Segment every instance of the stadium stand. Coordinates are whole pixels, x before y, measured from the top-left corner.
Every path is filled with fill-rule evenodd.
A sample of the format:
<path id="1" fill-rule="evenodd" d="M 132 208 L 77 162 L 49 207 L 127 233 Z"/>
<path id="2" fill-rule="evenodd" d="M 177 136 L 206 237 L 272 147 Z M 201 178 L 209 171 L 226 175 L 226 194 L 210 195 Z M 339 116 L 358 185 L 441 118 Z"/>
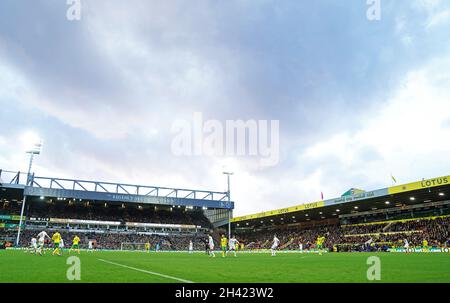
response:
<path id="1" fill-rule="evenodd" d="M 122 243 L 144 243 L 148 241 L 154 244 L 159 243 L 160 250 L 186 250 L 191 239 L 196 249 L 204 249 L 203 241 L 207 232 L 211 228 L 211 224 L 201 211 L 176 209 L 168 210 L 158 210 L 142 207 L 143 208 L 109 204 L 105 208 L 104 204 L 87 204 L 73 202 L 69 203 L 55 202 L 57 203 L 30 203 L 27 212 L 27 229 L 23 232 L 20 243 L 21 246 L 26 246 L 31 238 L 41 230 L 60 231 L 66 243 L 70 243 L 75 233 L 87 241 L 82 241 L 82 247 L 87 245 L 88 239 L 95 239 L 98 244 L 98 248 L 107 249 L 120 249 Z M 20 204 L 16 202 L 1 202 L 0 215 L 18 216 L 20 212 Z M 0 229 L 0 237 L 13 243 L 17 232 L 14 227 L 12 230 Z M 158 225 L 163 223 L 164 227 L 154 229 L 133 227 L 126 224 L 132 222 Z M 68 219 L 70 223 L 49 222 L 48 218 Z M 91 223 L 80 223 L 76 220 L 86 220 Z M 106 223 L 115 221 L 117 225 L 111 226 Z M 180 226 L 189 227 L 187 231 L 181 230 Z"/>
<path id="2" fill-rule="evenodd" d="M 44 203 L 40 204 L 36 203 L 32 204 L 28 210 L 29 217 L 49 217 L 78 219 L 104 221 L 116 221 L 148 223 L 177 224 L 196 225 L 210 228 L 211 224 L 201 211 L 187 211 L 176 208 L 170 210 L 162 209 L 155 212 L 154 207 L 149 207 L 141 206 L 141 208 L 129 206 L 125 207 L 120 204 L 107 204 L 107 206 L 98 203 L 87 205 L 83 203 L 72 202 L 74 203 Z"/>
<path id="3" fill-rule="evenodd" d="M 81 247 L 86 246 L 89 239 L 95 241 L 100 249 L 115 249 L 141 247 L 142 243 L 150 242 L 154 248 L 158 246 L 160 250 L 186 250 L 192 240 L 195 248 L 203 250 L 206 234 L 212 232 L 214 226 L 227 219 L 235 204 L 227 198 L 227 192 L 173 188 L 95 181 L 40 177 L 34 175 L 28 176 L 22 173 L 0 169 L 0 175 L 10 181 L 0 186 L 0 242 L 15 246 L 20 224 L 21 237 L 18 245 L 22 247 L 27 246 L 32 236 L 45 229 L 49 234 L 58 231 L 69 244 L 76 233 L 82 239 Z M 19 224 L 23 204 L 24 206 L 24 223 Z M 31 181 L 24 185 L 25 180 Z"/>
<path id="4" fill-rule="evenodd" d="M 298 250 L 300 243 L 307 250 L 315 247 L 315 240 L 320 236 L 326 236 L 325 246 L 331 251 L 333 246 L 337 246 L 344 250 L 365 251 L 368 249 L 365 244 L 371 238 L 374 244 L 370 248 L 380 250 L 385 247 L 403 246 L 404 239 L 407 239 L 411 246 L 420 246 L 425 238 L 432 245 L 437 247 L 444 246 L 448 247 L 450 238 L 450 216 L 444 216 L 440 217 L 427 217 L 395 221 L 390 221 L 371 223 L 363 223 L 348 225 L 330 225 L 309 229 L 272 227 L 268 229 L 256 231 L 244 231 L 238 234 L 239 238 L 247 244 L 247 248 L 252 249 L 266 249 L 270 247 L 272 239 L 275 233 L 282 243 L 288 244 L 281 247 L 284 249 Z M 384 229 L 387 225 L 389 229 Z"/>
<path id="5" fill-rule="evenodd" d="M 330 251 L 368 251 L 372 250 L 385 251 L 391 248 L 402 247 L 405 239 L 413 246 L 420 246 L 426 239 L 431 247 L 450 247 L 450 201 L 446 198 L 450 193 L 449 177 L 443 177 L 369 192 L 360 190 L 356 193 L 350 192 L 339 198 L 316 202 L 232 219 L 233 232 L 241 243 L 245 244 L 246 249 L 253 250 L 270 248 L 274 234 L 281 240 L 280 250 L 298 250 L 301 243 L 303 250 L 310 250 L 315 248 L 316 239 L 320 236 L 326 236 L 324 246 Z M 214 225 L 204 207 L 184 207 L 180 205 L 158 205 L 150 203 L 128 203 L 120 201 L 90 201 L 85 199 L 47 198 L 35 194 L 28 202 L 25 211 L 26 220 L 19 246 L 26 246 L 33 235 L 44 229 L 50 232 L 59 231 L 66 243 L 70 243 L 75 233 L 82 239 L 80 247 L 86 247 L 88 240 L 95 240 L 99 249 L 121 249 L 123 243 L 144 243 L 149 241 L 154 249 L 157 243 L 161 250 L 186 250 L 191 240 L 196 250 L 204 250 L 206 236 L 210 233 L 218 245 L 221 234 L 228 234 L 226 212 L 220 212 L 222 225 Z M 11 194 L 0 199 L 0 240 L 12 246 L 16 237 L 21 207 L 21 200 L 13 197 L 18 197 L 17 189 L 12 186 L 9 190 Z"/>
<path id="6" fill-rule="evenodd" d="M 325 246 L 331 251 L 334 247 L 338 247 L 340 251 L 364 251 L 372 249 L 381 250 L 398 245 L 402 247 L 404 238 L 408 240 L 411 245 L 419 246 L 425 238 L 433 246 L 449 245 L 450 233 L 450 214 L 441 216 L 427 216 L 414 218 L 367 222 L 363 222 L 365 218 L 360 218 L 361 222 L 349 224 L 331 224 L 305 228 L 298 226 L 289 226 L 277 225 L 266 228 L 245 230 L 237 230 L 236 234 L 240 242 L 245 243 L 247 249 L 269 249 L 274 233 L 281 241 L 281 249 L 292 250 L 298 250 L 300 243 L 305 250 L 314 249 L 317 236 L 326 235 Z M 132 229 L 114 230 L 108 228 L 73 226 L 70 231 L 67 225 L 63 226 L 48 223 L 44 226 L 37 224 L 24 231 L 21 241 L 21 246 L 26 246 L 30 238 L 42 229 L 58 230 L 62 232 L 63 239 L 69 243 L 76 232 L 82 239 L 82 247 L 86 246 L 88 239 L 95 239 L 98 244 L 98 248 L 107 249 L 120 249 L 122 242 L 143 243 L 149 241 L 154 245 L 159 242 L 161 250 L 186 250 L 191 239 L 194 244 L 194 250 L 204 250 L 204 240 L 209 229 L 186 234 L 177 232 L 156 234 L 141 232 Z M 200 212 L 172 211 L 128 210 L 118 206 L 114 207 L 107 207 L 96 205 L 90 208 L 82 205 L 44 205 L 32 206 L 28 210 L 31 216 L 97 220 L 117 220 L 122 217 L 135 222 L 155 222 L 167 224 L 186 223 L 206 225 L 210 227 L 208 220 Z M 18 204 L 2 202 L 0 210 L 2 214 L 17 214 L 19 209 Z M 17 231 L 3 229 L 0 233 L 3 239 L 14 240 Z M 226 233 L 226 230 L 216 230 L 212 234 L 217 244 L 221 233 Z M 374 244 L 368 248 L 365 243 L 371 239 Z M 417 214 L 426 214 L 431 212 L 420 212 Z M 397 217 L 404 217 L 400 213 Z"/>
<path id="7" fill-rule="evenodd" d="M 314 249 L 317 237 L 322 236 L 326 238 L 324 245 L 330 251 L 342 251 L 393 250 L 404 246 L 405 240 L 413 247 L 422 246 L 424 239 L 432 246 L 438 248 L 449 248 L 450 204 L 448 197 L 450 193 L 450 176 L 444 176 L 370 191 L 358 190 L 350 190 L 344 193 L 341 197 L 309 203 L 233 218 L 232 222 L 235 232 L 242 241 L 246 242 L 249 249 L 266 249 L 270 247 L 274 234 L 281 240 L 280 248 L 288 250 L 298 250 L 301 244 L 304 250 Z"/>

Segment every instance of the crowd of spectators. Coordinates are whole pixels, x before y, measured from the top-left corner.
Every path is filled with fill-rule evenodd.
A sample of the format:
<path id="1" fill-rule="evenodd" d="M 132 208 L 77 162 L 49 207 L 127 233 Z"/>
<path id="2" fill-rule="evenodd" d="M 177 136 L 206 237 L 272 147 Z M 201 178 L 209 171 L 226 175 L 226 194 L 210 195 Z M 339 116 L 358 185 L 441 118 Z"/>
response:
<path id="1" fill-rule="evenodd" d="M 209 229 L 212 225 L 201 210 L 186 209 L 177 207 L 171 208 L 166 207 L 157 209 L 147 206 L 138 207 L 133 205 L 124 207 L 120 204 L 112 204 L 94 203 L 88 204 L 81 202 L 70 203 L 59 201 L 55 203 L 38 202 L 34 201 L 27 205 L 25 216 L 29 218 L 53 218 L 107 221 L 150 223 L 194 225 Z M 82 240 L 80 245 L 87 247 L 88 240 L 95 240 L 99 249 L 120 249 L 122 243 L 143 243 L 150 242 L 153 248 L 158 244 L 160 250 L 186 250 L 192 240 L 195 249 L 204 249 L 206 236 L 200 232 L 196 234 L 184 232 L 168 236 L 150 235 L 131 230 L 118 232 L 113 230 L 103 230 L 104 232 L 99 232 L 100 227 L 96 226 L 88 233 L 82 230 L 77 233 Z M 38 229 L 30 229 L 23 231 L 20 242 L 20 246 L 27 246 L 32 238 L 42 229 L 46 230 L 51 234 L 49 230 L 60 225 L 50 224 L 46 227 L 42 226 Z M 0 215 L 20 215 L 20 205 L 16 202 L 0 203 Z M 70 228 L 60 226 L 58 230 L 66 243 L 72 243 L 75 232 L 67 230 Z M 0 239 L 5 239 L 13 243 L 17 233 L 15 230 L 0 229 Z"/>
<path id="2" fill-rule="evenodd" d="M 450 217 L 445 218 L 427 219 L 420 219 L 409 221 L 403 221 L 399 222 L 362 225 L 331 225 L 300 230 L 295 228 L 286 228 L 244 232 L 239 235 L 242 240 L 247 243 L 247 247 L 251 249 L 257 249 L 270 248 L 274 234 L 281 240 L 281 249 L 299 249 L 301 243 L 304 250 L 315 247 L 317 237 L 322 236 L 326 238 L 324 245 L 331 249 L 335 246 L 347 246 L 358 250 L 363 249 L 370 243 L 374 243 L 376 247 L 389 246 L 403 246 L 405 238 L 411 246 L 420 246 L 423 240 L 427 240 L 430 245 L 437 246 L 446 245 L 450 238 Z"/>
<path id="3" fill-rule="evenodd" d="M 247 249 L 268 249 L 272 244 L 273 235 L 277 235 L 281 242 L 280 249 L 297 250 L 301 244 L 304 249 L 310 249 L 315 247 L 316 240 L 320 235 L 326 238 L 324 246 L 330 249 L 337 247 L 347 250 L 365 250 L 369 244 L 378 248 L 385 247 L 402 246 L 405 239 L 413 246 L 420 246 L 423 240 L 427 240 L 430 245 L 437 246 L 447 245 L 450 238 L 450 217 L 439 217 L 433 219 L 427 218 L 399 221 L 364 224 L 336 225 L 330 225 L 311 227 L 302 229 L 292 226 L 287 228 L 282 226 L 270 229 L 238 231 L 236 235 L 239 241 L 245 244 Z M 52 203 L 30 203 L 27 210 L 27 216 L 86 219 L 104 221 L 118 221 L 175 224 L 188 224 L 211 228 L 211 224 L 201 210 L 188 210 L 177 208 L 170 210 L 156 210 L 152 207 L 123 207 L 119 205 L 111 205 L 95 204 L 88 206 L 84 204 Z M 90 232 L 80 231 L 79 235 L 82 240 L 81 246 L 86 245 L 88 240 L 96 240 L 98 248 L 109 249 L 120 249 L 122 243 L 143 243 L 150 242 L 154 248 L 158 243 L 161 250 L 186 250 L 189 245 L 189 241 L 193 241 L 195 250 L 203 250 L 205 246 L 206 234 L 201 232 L 181 234 L 174 233 L 165 236 L 144 234 L 136 231 L 112 231 Z M 18 214 L 18 205 L 11 204 L 0 206 L 0 213 Z M 37 233 L 36 230 L 25 230 L 21 239 L 21 245 L 27 245 L 33 235 Z M 62 230 L 62 235 L 66 243 L 70 243 L 74 235 L 74 231 Z M 2 229 L 0 233 L 0 238 L 15 238 L 15 232 Z M 219 231 L 213 234 L 217 246 L 219 243 Z"/>
<path id="4" fill-rule="evenodd" d="M 28 217 L 45 218 L 80 219 L 86 220 L 149 223 L 178 224 L 195 225 L 210 229 L 211 224 L 201 210 L 195 210 L 175 207 L 171 208 L 168 207 L 157 209 L 153 206 L 142 206 L 128 205 L 124 207 L 120 204 L 109 204 L 97 203 L 85 204 L 88 202 L 74 202 L 70 204 L 66 201 L 53 203 L 39 202 L 28 203 L 25 215 Z M 16 215 L 20 214 L 20 208 L 18 203 L 4 203 L 0 209 L 0 214 L 12 214 Z"/>
<path id="5" fill-rule="evenodd" d="M 134 233 L 79 233 L 64 231 L 59 231 L 65 244 L 66 249 L 70 247 L 76 234 L 81 239 L 80 244 L 80 248 L 88 248 L 88 241 L 93 241 L 97 249 L 127 249 L 140 250 L 144 249 L 144 244 L 148 242 L 151 244 L 151 249 L 155 251 L 157 244 L 160 250 L 170 250 L 174 251 L 187 250 L 189 246 L 189 242 L 192 241 L 195 250 L 205 250 L 206 234 L 178 235 L 150 235 Z M 26 230 L 21 233 L 20 244 L 21 247 L 27 247 L 30 243 L 32 237 L 36 237 L 40 230 Z M 17 231 L 3 231 L 1 234 L 3 238 L 13 240 L 17 236 Z M 52 246 L 51 241 L 47 239 L 46 242 L 47 246 Z M 46 230 L 50 237 L 54 231 Z"/>
<path id="6" fill-rule="evenodd" d="M 245 232 L 237 235 L 241 238 L 241 241 L 247 243 L 247 248 L 252 249 L 259 249 L 270 248 L 274 234 L 280 240 L 282 249 L 298 249 L 301 243 L 305 249 L 312 248 L 315 244 L 317 237 L 324 235 L 326 238 L 325 245 L 334 243 L 338 243 L 342 241 L 343 235 L 338 225 L 328 225 L 328 226 L 318 227 L 300 230 L 294 228 L 290 228 L 274 230 L 264 230 L 253 232 Z"/>

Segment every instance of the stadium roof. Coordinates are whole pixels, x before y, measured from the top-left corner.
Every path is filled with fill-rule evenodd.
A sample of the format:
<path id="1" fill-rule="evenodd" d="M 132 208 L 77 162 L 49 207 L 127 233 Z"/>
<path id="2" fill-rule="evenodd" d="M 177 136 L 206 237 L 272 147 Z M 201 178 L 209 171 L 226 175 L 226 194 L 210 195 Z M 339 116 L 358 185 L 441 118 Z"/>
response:
<path id="1" fill-rule="evenodd" d="M 0 169 L 0 198 L 13 199 L 22 199 L 24 195 L 35 197 L 44 197 L 61 198 L 116 202 L 167 205 L 201 207 L 205 207 L 213 209 L 234 209 L 234 202 L 228 202 L 228 193 L 203 190 L 199 190 L 127 184 L 96 181 L 42 177 L 31 175 L 30 182 L 26 185 L 26 174 L 18 172 L 6 171 Z"/>
<path id="2" fill-rule="evenodd" d="M 369 191 L 359 192 L 353 195 L 344 195 L 337 198 L 314 202 L 268 211 L 232 218 L 232 223 L 263 223 L 263 221 L 269 219 L 273 221 L 277 219 L 283 220 L 287 223 L 293 219 L 297 222 L 309 220 L 321 220 L 330 219 L 348 216 L 354 214 L 362 214 L 366 211 L 373 211 L 422 203 L 427 203 L 446 200 L 450 198 L 450 175 L 395 186 Z"/>

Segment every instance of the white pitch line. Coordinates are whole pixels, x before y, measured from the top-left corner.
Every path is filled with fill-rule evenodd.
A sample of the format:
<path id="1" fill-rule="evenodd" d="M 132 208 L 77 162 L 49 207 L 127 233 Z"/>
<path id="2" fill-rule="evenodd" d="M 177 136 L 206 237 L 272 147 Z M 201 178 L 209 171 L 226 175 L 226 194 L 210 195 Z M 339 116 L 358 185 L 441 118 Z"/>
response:
<path id="1" fill-rule="evenodd" d="M 191 281 L 175 277 L 158 273 L 156 272 L 149 271 L 133 267 L 121 264 L 106 260 L 102 259 L 97 259 L 100 261 L 118 266 L 119 266 L 137 271 L 141 272 L 158 276 L 165 278 L 176 280 L 185 283 L 193 283 L 195 282 Z"/>

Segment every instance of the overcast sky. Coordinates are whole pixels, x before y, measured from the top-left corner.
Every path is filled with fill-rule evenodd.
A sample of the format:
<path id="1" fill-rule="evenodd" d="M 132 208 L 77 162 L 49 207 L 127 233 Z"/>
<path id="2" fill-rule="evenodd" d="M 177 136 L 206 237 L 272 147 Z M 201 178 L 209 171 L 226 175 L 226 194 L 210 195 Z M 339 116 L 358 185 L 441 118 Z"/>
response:
<path id="1" fill-rule="evenodd" d="M 0 168 L 25 171 L 27 167 L 26 142 L 37 135 L 44 140 L 44 148 L 32 169 L 40 175 L 225 191 L 227 187 L 223 169 L 235 171 L 232 180 L 232 198 L 235 202 L 235 216 L 320 200 L 320 191 L 327 198 L 337 197 L 352 186 L 368 190 L 391 186 L 391 172 L 400 183 L 450 174 L 450 2 L 446 0 L 381 0 L 381 20 L 368 21 L 366 0 L 320 0 L 310 1 L 288 0 L 195 0 L 82 0 L 81 21 L 68 21 L 66 17 L 67 5 L 65 0 L 1 0 L 0 6 Z M 176 156 L 170 148 L 175 135 L 171 129 L 177 119 L 192 120 L 194 112 L 200 112 L 205 120 L 213 119 L 225 124 L 225 120 L 279 120 L 279 160 L 275 165 L 263 167 L 255 156 Z"/>

